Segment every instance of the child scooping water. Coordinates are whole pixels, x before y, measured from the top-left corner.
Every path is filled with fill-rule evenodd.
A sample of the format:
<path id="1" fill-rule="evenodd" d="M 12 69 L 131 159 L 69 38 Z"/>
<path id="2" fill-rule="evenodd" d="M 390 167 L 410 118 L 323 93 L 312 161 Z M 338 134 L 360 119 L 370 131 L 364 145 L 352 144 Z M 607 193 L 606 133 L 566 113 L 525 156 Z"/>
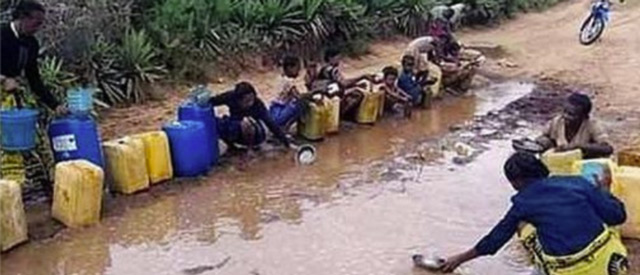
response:
<path id="1" fill-rule="evenodd" d="M 384 93 L 385 98 L 384 102 L 385 102 L 384 107 L 386 111 L 395 111 L 401 109 L 406 117 L 410 117 L 412 109 L 413 104 L 413 100 L 411 96 L 397 87 L 397 81 L 399 74 L 398 70 L 394 67 L 390 66 L 386 66 L 382 71 L 383 75 L 382 84 L 381 88 Z"/>
<path id="2" fill-rule="evenodd" d="M 301 114 L 301 93 L 302 85 L 297 85 L 297 81 L 301 68 L 300 60 L 296 57 L 292 56 L 286 56 L 282 62 L 282 74 L 280 77 L 278 89 L 278 95 L 276 99 L 272 101 L 269 111 L 271 116 L 276 124 L 283 130 L 286 132 L 299 117 Z"/>

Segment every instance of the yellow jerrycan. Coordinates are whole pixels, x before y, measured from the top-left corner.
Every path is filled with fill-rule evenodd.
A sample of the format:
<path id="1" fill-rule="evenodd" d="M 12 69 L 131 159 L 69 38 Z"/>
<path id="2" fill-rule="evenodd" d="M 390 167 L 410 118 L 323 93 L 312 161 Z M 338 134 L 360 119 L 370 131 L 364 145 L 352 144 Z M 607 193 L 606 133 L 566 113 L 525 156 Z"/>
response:
<path id="1" fill-rule="evenodd" d="M 441 98 L 442 96 L 441 89 L 442 91 L 442 70 L 439 66 L 434 63 L 430 61 L 429 61 L 427 66 L 428 68 L 429 74 L 429 78 L 433 78 L 437 80 L 436 81 L 433 85 L 430 85 L 428 89 L 431 95 L 431 98 Z"/>
<path id="2" fill-rule="evenodd" d="M 125 194 L 130 194 L 149 188 L 149 178 L 147 170 L 144 145 L 141 140 L 128 137 L 116 140 L 103 143 L 103 145 L 106 161 L 108 183 L 112 181 L 115 191 Z"/>
<path id="3" fill-rule="evenodd" d="M 379 116 L 380 103 L 382 103 L 381 97 L 385 96 L 379 89 L 373 90 L 371 82 L 367 81 L 363 81 L 364 88 L 356 87 L 364 96 L 360 104 L 356 118 L 356 122 L 363 124 L 374 124 Z"/>
<path id="4" fill-rule="evenodd" d="M 574 175 L 579 174 L 574 169 L 574 164 L 579 161 L 582 160 L 583 156 L 581 150 L 575 150 L 564 152 L 557 152 L 552 149 L 544 153 L 541 158 L 542 162 L 546 165 L 552 175 Z"/>
<path id="5" fill-rule="evenodd" d="M 326 134 L 335 134 L 339 132 L 340 122 L 340 103 L 341 101 L 339 96 L 326 96 L 324 99 L 324 103 L 327 112 L 326 117 L 327 119 L 325 123 L 326 129 L 325 127 Z"/>
<path id="6" fill-rule="evenodd" d="M 144 146 L 146 164 L 149 177 L 150 183 L 154 184 L 169 180 L 173 177 L 173 170 L 171 160 L 171 156 L 168 138 L 165 132 L 161 131 L 154 131 L 136 135 L 132 137 L 139 139 L 143 142 Z"/>
<path id="7" fill-rule="evenodd" d="M 58 163 L 55 168 L 55 181 L 53 202 L 52 209 L 52 216 L 67 226 L 72 228 L 93 225 L 99 223 L 100 217 L 103 193 L 104 173 L 101 168 L 85 160 L 77 160 Z"/>
<path id="8" fill-rule="evenodd" d="M 640 239 L 640 167 L 620 166 L 613 172 L 613 181 L 611 189 L 612 194 L 619 198 L 624 203 L 627 215 L 627 220 L 621 227 L 621 233 L 623 237 L 629 238 Z"/>
<path id="9" fill-rule="evenodd" d="M 299 135 L 308 140 L 317 141 L 324 139 L 326 131 L 327 109 L 324 103 L 324 95 L 316 94 L 307 102 L 299 121 L 298 126 L 298 131 Z"/>
<path id="10" fill-rule="evenodd" d="M 636 148 L 630 148 L 624 149 L 619 152 L 617 156 L 618 164 L 621 166 L 629 166 L 640 167 L 640 147 Z"/>
<path id="11" fill-rule="evenodd" d="M 8 250 L 28 240 L 26 216 L 22 199 L 22 191 L 19 183 L 12 180 L 4 180 L 0 179 L 0 250 L 3 252 Z"/>

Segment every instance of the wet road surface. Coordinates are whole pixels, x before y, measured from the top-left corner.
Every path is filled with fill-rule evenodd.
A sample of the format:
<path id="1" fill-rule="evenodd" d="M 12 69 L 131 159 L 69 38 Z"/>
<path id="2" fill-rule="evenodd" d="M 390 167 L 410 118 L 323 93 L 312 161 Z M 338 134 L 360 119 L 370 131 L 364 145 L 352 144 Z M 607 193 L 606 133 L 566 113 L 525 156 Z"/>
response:
<path id="1" fill-rule="evenodd" d="M 379 122 L 375 127 L 357 126 L 318 144 L 318 162 L 308 167 L 296 166 L 290 153 L 267 153 L 240 169 L 232 165 L 221 168 L 206 179 L 169 184 L 158 191 L 113 199 L 101 223 L 95 227 L 77 230 L 65 230 L 51 239 L 31 242 L 1 256 L 1 274 L 47 275 L 52 274 L 255 274 L 268 275 L 429 274 L 412 268 L 410 256 L 415 253 L 446 255 L 470 247 L 492 227 L 507 210 L 512 190 L 501 175 L 501 165 L 511 151 L 507 141 L 492 141 L 491 149 L 466 166 L 454 165 L 444 156 L 421 162 L 410 161 L 405 156 L 415 153 L 420 144 L 435 144 L 454 125 L 470 120 L 474 115 L 500 108 L 530 91 L 533 86 L 513 84 L 492 86 L 474 97 L 447 99 L 437 103 L 432 110 L 416 112 L 410 121 L 392 118 Z M 495 256 L 476 261 L 462 268 L 461 274 L 529 274 L 517 243 L 513 243 Z"/>

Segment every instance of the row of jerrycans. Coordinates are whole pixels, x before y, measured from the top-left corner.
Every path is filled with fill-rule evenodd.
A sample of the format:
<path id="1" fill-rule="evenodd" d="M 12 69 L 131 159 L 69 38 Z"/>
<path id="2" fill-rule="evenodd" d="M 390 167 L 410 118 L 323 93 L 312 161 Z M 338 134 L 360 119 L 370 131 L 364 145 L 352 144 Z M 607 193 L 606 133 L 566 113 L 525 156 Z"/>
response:
<path id="1" fill-rule="evenodd" d="M 90 162 L 83 160 L 70 161 L 58 163 L 55 169 L 55 178 L 54 197 L 52 209 L 52 216 L 69 227 L 76 227 L 92 225 L 99 221 L 104 187 L 105 182 L 114 191 L 125 194 L 130 194 L 147 189 L 150 185 L 168 180 L 173 177 L 173 171 L 168 139 L 165 133 L 161 131 L 154 131 L 102 143 L 105 156 L 105 166 L 104 170 Z"/>
<path id="2" fill-rule="evenodd" d="M 306 104 L 306 108 L 298 123 L 298 133 L 306 139 L 316 141 L 321 140 L 328 134 L 334 134 L 338 133 L 340 125 L 341 105 L 341 98 L 335 94 L 339 91 L 336 84 L 329 86 L 327 93 L 323 95 L 319 94 L 314 95 L 310 101 Z M 357 123 L 368 124 L 374 124 L 383 113 L 384 99 L 384 93 L 377 87 L 374 88 L 370 81 L 362 81 L 354 89 L 362 94 L 363 98 L 358 108 L 355 118 Z"/>
<path id="3" fill-rule="evenodd" d="M 169 180 L 174 176 L 169 138 L 164 131 L 154 131 L 102 143 L 105 160 L 103 168 L 88 160 L 77 160 L 65 161 L 57 163 L 55 169 L 54 192 L 52 210 L 52 217 L 69 227 L 79 227 L 93 225 L 99 222 L 101 211 L 103 194 L 105 184 L 114 191 L 125 194 L 130 194 L 147 189 L 150 185 Z M 20 184 L 16 181 L 0 180 L 0 249 L 5 251 L 27 240 L 28 237 Z"/>
<path id="4" fill-rule="evenodd" d="M 158 131 L 133 136 L 103 143 L 106 162 L 105 169 L 107 173 L 99 166 L 87 160 L 74 160 L 57 163 L 55 169 L 54 189 L 52 209 L 52 217 L 69 227 L 79 227 L 93 225 L 99 222 L 101 211 L 104 186 L 105 180 L 117 192 L 129 194 L 146 189 L 152 184 L 171 179 L 173 175 L 168 139 L 165 133 Z M 23 242 L 28 239 L 26 219 L 22 198 L 21 185 L 16 181 L 0 180 L 0 250 L 5 251 Z"/>
<path id="5" fill-rule="evenodd" d="M 610 189 L 611 193 L 621 200 L 625 206 L 627 214 L 627 220 L 619 229 L 623 237 L 630 238 L 640 239 L 640 167 L 635 166 L 631 166 L 626 162 L 620 162 L 620 157 L 617 163 L 608 158 L 601 159 L 584 160 L 580 150 L 561 152 L 548 152 L 542 155 L 541 159 L 549 169 L 552 175 L 580 175 L 590 182 L 596 185 L 596 179 L 603 180 L 611 184 Z"/>

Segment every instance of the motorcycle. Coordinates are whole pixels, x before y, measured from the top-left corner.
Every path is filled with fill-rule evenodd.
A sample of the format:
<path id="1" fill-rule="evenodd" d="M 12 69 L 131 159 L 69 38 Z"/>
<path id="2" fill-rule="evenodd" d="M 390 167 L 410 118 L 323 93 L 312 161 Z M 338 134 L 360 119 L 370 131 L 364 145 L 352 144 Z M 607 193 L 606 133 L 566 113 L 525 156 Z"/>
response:
<path id="1" fill-rule="evenodd" d="M 607 23 L 608 23 L 611 3 L 609 0 L 599 0 L 592 4 L 590 13 L 583 23 L 580 29 L 580 33 L 579 38 L 580 43 L 584 45 L 590 45 L 594 43 L 603 33 Z"/>

